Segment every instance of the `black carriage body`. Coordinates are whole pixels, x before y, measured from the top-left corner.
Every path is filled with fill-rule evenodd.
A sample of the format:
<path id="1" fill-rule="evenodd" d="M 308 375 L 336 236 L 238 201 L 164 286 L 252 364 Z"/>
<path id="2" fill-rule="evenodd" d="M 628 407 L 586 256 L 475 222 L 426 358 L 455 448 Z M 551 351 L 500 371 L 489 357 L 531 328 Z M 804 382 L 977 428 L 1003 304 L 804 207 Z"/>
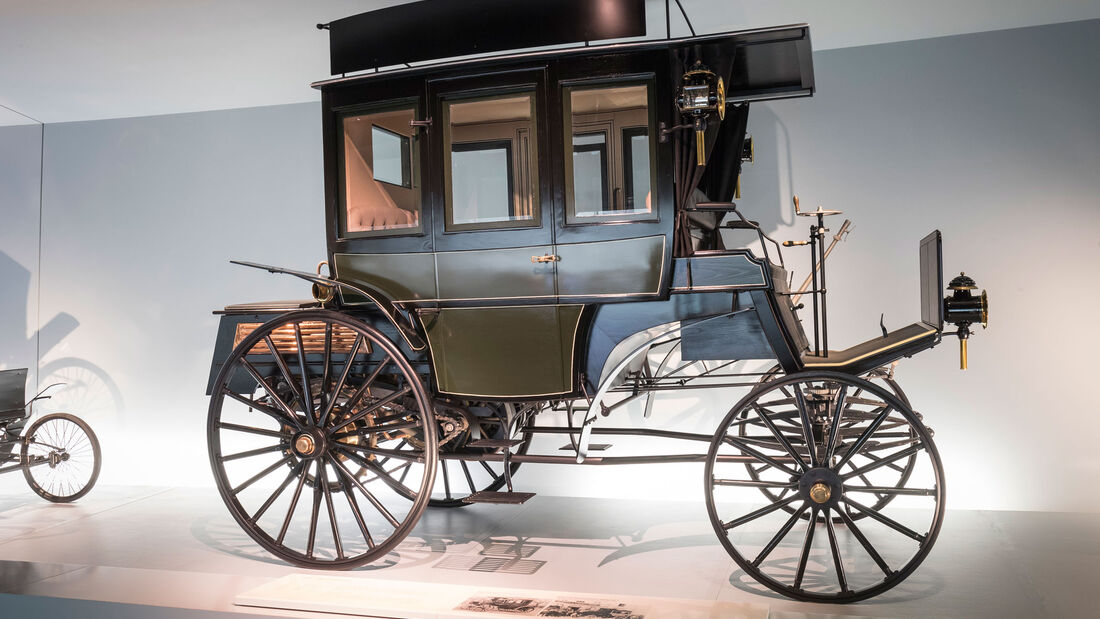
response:
<path id="1" fill-rule="evenodd" d="M 692 212 L 699 201 L 731 201 L 740 171 L 750 101 L 812 95 L 814 86 L 808 26 L 800 25 L 691 38 L 522 54 L 365 74 L 315 84 L 322 91 L 327 257 L 333 279 L 352 285 L 327 304 L 396 332 L 378 313 L 405 318 L 418 343 L 404 340 L 412 361 L 431 378 L 435 392 L 464 398 L 528 400 L 569 397 L 594 392 L 640 333 L 666 324 L 681 323 L 684 359 L 775 359 L 787 373 L 809 367 L 858 372 L 936 343 L 940 328 L 916 325 L 832 358 L 813 356 L 786 287 L 787 273 L 766 250 L 763 259 L 746 249 L 723 250 L 714 229 L 721 218 L 705 212 L 698 236 L 710 235 L 709 247 L 693 248 L 691 237 L 701 218 Z M 725 80 L 726 118 L 706 121 L 706 167 L 693 165 L 694 133 L 675 103 L 683 74 L 703 66 Z M 507 214 L 484 221 L 459 219 L 460 198 L 493 191 L 494 178 L 467 180 L 470 166 L 491 157 L 506 168 L 507 185 L 496 188 Z M 210 375 L 210 384 L 242 332 L 239 327 L 306 304 L 227 307 Z M 581 216 L 580 183 L 593 162 L 600 168 L 597 215 Z M 636 104 L 601 112 L 598 106 L 634 90 Z M 629 184 L 648 174 L 649 193 L 634 200 Z M 520 111 L 521 120 L 491 117 L 504 103 Z M 374 196 L 365 216 L 356 202 L 364 192 Z M 572 107 L 586 93 L 597 111 Z M 639 162 L 638 143 L 648 148 L 648 168 Z"/>
<path id="2" fill-rule="evenodd" d="M 727 120 L 709 131 L 726 143 L 742 145 L 749 100 L 811 95 L 813 86 L 808 27 L 797 26 L 727 35 L 532 54 L 367 75 L 322 83 L 328 249 L 335 278 L 366 289 L 415 314 L 426 343 L 436 391 L 462 397 L 531 399 L 565 397 L 596 389 L 614 349 L 634 334 L 665 323 L 695 320 L 757 305 L 759 315 L 736 315 L 724 324 L 701 324 L 684 346 L 699 358 L 781 358 L 793 363 L 806 342 L 785 298 L 777 297 L 774 280 L 785 281 L 782 270 L 744 250 L 677 253 L 674 243 L 677 226 L 676 190 L 677 134 L 688 134 L 674 102 L 682 73 L 697 61 L 724 73 L 731 112 Z M 490 100 L 519 93 L 533 97 L 531 153 L 534 213 L 528 222 L 449 227 L 448 133 L 459 128 L 446 125 L 447 107 L 456 102 Z M 571 216 L 569 171 L 580 146 L 568 139 L 570 93 L 619 85 L 644 86 L 647 98 L 639 130 L 648 133 L 653 175 L 649 213 L 612 212 L 586 220 Z M 397 130 L 416 143 L 413 178 L 419 178 L 421 218 L 407 233 L 351 232 L 348 222 L 347 118 L 407 105 L 420 125 Z M 741 165 L 741 148 L 713 151 L 709 167 L 732 189 Z M 607 127 L 603 157 L 623 160 L 624 137 L 632 128 L 594 117 Z M 624 178 L 606 181 L 603 200 L 622 200 Z M 353 308 L 367 300 L 344 293 L 343 306 Z M 553 262 L 533 262 L 545 255 Z M 507 137 L 518 148 L 519 138 Z"/>

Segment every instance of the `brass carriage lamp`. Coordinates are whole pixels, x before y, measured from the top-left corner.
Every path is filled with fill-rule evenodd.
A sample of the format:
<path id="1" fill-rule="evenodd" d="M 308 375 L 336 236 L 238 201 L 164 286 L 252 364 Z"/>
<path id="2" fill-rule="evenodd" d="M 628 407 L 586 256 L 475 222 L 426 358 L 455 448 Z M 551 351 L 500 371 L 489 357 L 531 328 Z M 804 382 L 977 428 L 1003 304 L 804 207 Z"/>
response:
<path id="1" fill-rule="evenodd" d="M 724 80 L 698 61 L 683 76 L 680 90 L 676 100 L 677 108 L 683 116 L 691 117 L 696 137 L 697 166 L 704 166 L 706 162 L 705 145 L 705 132 L 709 114 L 717 114 L 720 123 L 724 119 L 726 104 Z"/>
<path id="2" fill-rule="evenodd" d="M 960 369 L 967 369 L 967 342 L 971 334 L 970 325 L 980 323 L 984 329 L 988 327 L 988 303 L 987 294 L 984 289 L 979 296 L 972 292 L 977 289 L 975 280 L 961 272 L 959 276 L 952 279 L 947 288 L 953 293 L 944 299 L 944 311 L 945 321 L 957 325 L 958 329 L 956 333 L 960 341 Z"/>

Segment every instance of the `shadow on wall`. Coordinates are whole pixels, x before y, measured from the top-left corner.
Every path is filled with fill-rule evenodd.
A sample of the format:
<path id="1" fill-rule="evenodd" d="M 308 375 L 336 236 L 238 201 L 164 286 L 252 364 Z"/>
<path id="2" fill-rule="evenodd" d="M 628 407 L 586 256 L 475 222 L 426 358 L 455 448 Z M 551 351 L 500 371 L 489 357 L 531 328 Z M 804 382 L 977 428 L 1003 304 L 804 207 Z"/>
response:
<path id="1" fill-rule="evenodd" d="M 74 357 L 62 357 L 51 361 L 38 368 L 38 389 L 57 383 L 63 385 L 50 391 L 51 399 L 39 402 L 35 412 L 56 412 L 63 408 L 93 420 L 112 419 L 123 409 L 123 400 L 117 385 L 107 372 L 89 361 Z M 0 297 L 0 316 L 6 317 L 0 323 L 0 341 L 16 342 L 23 340 L 28 346 L 17 346 L 16 350 L 25 350 L 38 340 L 39 359 L 55 348 L 78 328 L 80 323 L 73 315 L 63 312 L 53 317 L 42 327 L 28 338 L 25 333 L 32 320 L 26 313 L 31 289 L 31 272 L 4 252 L 0 252 L 0 282 L 4 282 L 9 291 L 24 290 L 23 294 L 6 294 Z M 20 363 L 12 353 L 0 350 L 0 365 L 5 367 Z"/>

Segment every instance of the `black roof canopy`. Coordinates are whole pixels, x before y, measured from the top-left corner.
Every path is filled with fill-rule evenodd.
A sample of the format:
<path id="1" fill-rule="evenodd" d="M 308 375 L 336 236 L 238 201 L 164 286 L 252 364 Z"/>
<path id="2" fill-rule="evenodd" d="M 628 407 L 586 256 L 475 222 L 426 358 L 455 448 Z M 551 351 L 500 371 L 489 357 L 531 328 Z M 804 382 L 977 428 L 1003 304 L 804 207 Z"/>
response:
<path id="1" fill-rule="evenodd" d="M 645 0 L 422 0 L 339 19 L 329 24 L 331 73 L 335 75 L 368 69 L 421 61 L 516 49 L 644 36 L 646 32 Z"/>

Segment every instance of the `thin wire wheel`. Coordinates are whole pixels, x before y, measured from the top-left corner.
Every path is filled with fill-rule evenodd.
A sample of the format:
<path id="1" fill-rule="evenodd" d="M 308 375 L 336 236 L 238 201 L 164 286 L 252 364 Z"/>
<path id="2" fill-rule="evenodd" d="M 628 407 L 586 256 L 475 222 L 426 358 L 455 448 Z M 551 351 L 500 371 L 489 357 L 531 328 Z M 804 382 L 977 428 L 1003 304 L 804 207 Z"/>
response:
<path id="1" fill-rule="evenodd" d="M 430 499 L 437 459 L 437 426 L 423 383 L 400 349 L 377 329 L 336 312 L 313 310 L 283 315 L 255 328 L 231 353 L 213 385 L 207 427 L 210 460 L 220 494 L 235 520 L 256 542 L 276 556 L 295 565 L 341 570 L 365 564 L 385 556 L 409 535 Z"/>
<path id="2" fill-rule="evenodd" d="M 101 465 L 101 452 L 98 439 L 87 423 L 75 416 L 65 413 L 55 413 L 38 418 L 27 430 L 22 439 L 23 456 L 22 463 L 23 472 L 27 482 L 34 492 L 51 502 L 64 503 L 73 501 L 86 495 L 97 481 Z"/>
<path id="3" fill-rule="evenodd" d="M 887 389 L 863 379 L 834 372 L 807 372 L 770 380 L 754 389 L 729 411 L 712 440 L 705 469 L 706 502 L 712 525 L 724 547 L 748 577 L 775 591 L 798 600 L 824 602 L 854 602 L 880 594 L 907 578 L 925 558 L 939 533 L 944 511 L 944 478 L 940 459 L 929 432 L 908 405 Z M 910 475 L 901 483 L 890 465 L 917 457 Z M 746 473 L 746 463 L 759 473 L 755 478 Z M 884 504 L 876 497 L 893 497 Z M 854 513 L 864 516 L 857 525 Z"/>

